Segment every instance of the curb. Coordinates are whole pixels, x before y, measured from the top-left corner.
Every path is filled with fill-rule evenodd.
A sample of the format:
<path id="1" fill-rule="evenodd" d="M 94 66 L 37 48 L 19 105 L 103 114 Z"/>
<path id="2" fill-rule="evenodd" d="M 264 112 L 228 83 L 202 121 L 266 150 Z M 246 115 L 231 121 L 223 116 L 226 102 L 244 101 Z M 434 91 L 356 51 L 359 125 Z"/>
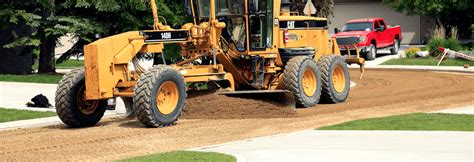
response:
<path id="1" fill-rule="evenodd" d="M 52 117 L 40 118 L 24 120 L 12 121 L 8 122 L 0 123 L 0 131 L 10 130 L 15 129 L 27 128 L 44 127 L 58 125 L 62 124 L 62 122 L 58 116 L 54 116 Z M 112 114 L 108 114 L 104 115 L 103 119 L 106 118 L 110 118 L 123 116 L 125 114 L 114 113 L 110 113 Z"/>
<path id="2" fill-rule="evenodd" d="M 61 121 L 58 116 L 52 116 L 54 117 L 39 118 L 35 119 L 21 120 L 8 122 L 0 123 L 0 131 L 16 129 L 24 128 L 41 127 L 49 126 L 59 124 L 61 123 Z"/>

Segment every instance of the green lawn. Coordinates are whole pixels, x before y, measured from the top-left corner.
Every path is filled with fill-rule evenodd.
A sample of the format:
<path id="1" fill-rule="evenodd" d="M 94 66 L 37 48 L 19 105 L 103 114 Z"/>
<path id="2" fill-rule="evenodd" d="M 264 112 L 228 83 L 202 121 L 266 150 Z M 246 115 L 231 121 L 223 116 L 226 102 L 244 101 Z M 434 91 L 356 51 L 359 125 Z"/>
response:
<path id="1" fill-rule="evenodd" d="M 55 84 L 59 83 L 59 82 L 62 77 L 62 75 L 58 74 L 42 74 L 22 75 L 2 75 L 4 74 L 0 75 L 0 81 L 13 82 L 19 82 L 34 83 L 38 83 Z"/>
<path id="2" fill-rule="evenodd" d="M 319 128 L 319 130 L 426 130 L 433 131 L 437 130 L 442 131 L 474 131 L 474 115 L 443 114 L 419 113 L 410 114 L 393 116 L 379 118 L 375 118 L 352 121 L 330 126 Z"/>
<path id="3" fill-rule="evenodd" d="M 56 63 L 56 68 L 59 69 L 64 69 L 73 68 L 84 67 L 84 61 L 82 60 L 71 59 L 64 61 L 63 63 L 57 64 Z M 38 63 L 35 63 L 32 68 L 35 70 L 39 69 L 38 68 Z"/>
<path id="4" fill-rule="evenodd" d="M 0 108 L 0 123 L 4 122 L 20 120 L 30 119 L 47 117 L 56 116 L 56 113 L 54 112 L 40 112 L 34 111 L 22 110 L 10 109 Z"/>
<path id="5" fill-rule="evenodd" d="M 439 60 L 440 59 L 432 58 L 401 58 L 397 59 L 391 59 L 381 64 L 384 65 L 419 65 L 432 66 L 436 66 Z M 474 66 L 474 61 L 472 61 L 461 59 L 446 59 L 448 60 L 444 60 L 440 65 L 441 66 L 462 66 L 465 64 L 469 64 L 470 66 Z"/>
<path id="6" fill-rule="evenodd" d="M 206 152 L 184 151 L 175 151 L 171 152 L 151 155 L 132 158 L 128 159 L 121 160 L 119 161 L 128 162 L 146 161 L 153 162 L 235 162 L 236 160 L 234 156 L 218 153 Z"/>

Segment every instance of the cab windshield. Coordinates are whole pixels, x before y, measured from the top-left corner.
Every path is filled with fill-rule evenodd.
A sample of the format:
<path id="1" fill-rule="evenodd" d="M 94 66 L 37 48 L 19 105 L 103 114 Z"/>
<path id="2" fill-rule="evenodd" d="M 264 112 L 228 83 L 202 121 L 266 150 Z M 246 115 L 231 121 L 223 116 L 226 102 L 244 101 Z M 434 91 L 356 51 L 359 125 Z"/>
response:
<path id="1" fill-rule="evenodd" d="M 210 13 L 210 0 L 198 0 L 199 8 L 199 17 L 204 18 L 202 17 L 208 18 Z"/>
<path id="2" fill-rule="evenodd" d="M 345 24 L 341 31 L 345 32 L 350 31 L 371 31 L 373 30 L 372 23 L 370 22 L 358 22 L 354 23 L 349 23 Z"/>
<path id="3" fill-rule="evenodd" d="M 245 11 L 244 0 L 216 0 L 216 16 L 234 16 L 243 15 Z M 200 18 L 209 18 L 210 10 L 210 0 L 195 0 L 199 2 L 199 14 L 198 14 Z"/>

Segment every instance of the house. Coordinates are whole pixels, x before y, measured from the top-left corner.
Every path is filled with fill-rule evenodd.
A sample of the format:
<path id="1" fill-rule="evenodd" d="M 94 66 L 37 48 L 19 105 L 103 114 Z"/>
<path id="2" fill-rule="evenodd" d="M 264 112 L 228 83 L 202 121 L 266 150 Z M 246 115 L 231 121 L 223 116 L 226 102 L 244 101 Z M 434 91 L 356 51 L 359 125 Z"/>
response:
<path id="1" fill-rule="evenodd" d="M 433 19 L 423 16 L 413 15 L 415 16 L 407 16 L 406 14 L 397 12 L 393 10 L 387 5 L 382 3 L 382 0 L 335 0 L 334 11 L 334 17 L 330 17 L 329 19 L 331 23 L 329 24 L 330 33 L 334 32 L 333 28 L 337 28 L 341 29 L 345 22 L 351 19 L 365 18 L 374 17 L 380 17 L 385 19 L 387 24 L 392 25 L 400 25 L 402 29 L 403 41 L 400 43 L 405 44 L 423 44 L 431 30 L 435 27 L 435 22 Z"/>

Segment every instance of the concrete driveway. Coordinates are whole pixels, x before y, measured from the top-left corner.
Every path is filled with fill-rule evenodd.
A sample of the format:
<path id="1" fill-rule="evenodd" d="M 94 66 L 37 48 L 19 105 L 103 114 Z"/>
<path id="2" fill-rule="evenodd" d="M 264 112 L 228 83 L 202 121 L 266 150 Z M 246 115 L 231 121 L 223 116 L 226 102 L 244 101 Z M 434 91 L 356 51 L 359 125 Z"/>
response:
<path id="1" fill-rule="evenodd" d="M 55 104 L 55 94 L 57 86 L 56 84 L 47 84 L 27 83 L 5 82 L 0 82 L 0 107 L 4 108 L 13 109 L 17 109 L 37 111 L 46 111 L 55 112 L 56 110 L 54 106 Z M 51 117 L 47 118 L 35 119 L 28 120 L 16 121 L 10 122 L 0 123 L 0 130 L 28 127 L 42 126 L 61 123 L 60 119 L 57 117 Z M 38 94 L 42 94 L 47 97 L 50 103 L 54 107 L 44 108 L 37 108 L 27 107 L 25 104 Z M 125 107 L 122 100 L 119 98 L 117 98 L 117 103 L 116 110 L 110 110 L 106 111 L 105 115 L 108 116 L 112 115 L 125 114 Z"/>
<path id="2" fill-rule="evenodd" d="M 397 162 L 474 162 L 474 132 L 457 132 L 435 131 L 325 131 L 307 130 L 288 134 L 266 137 L 207 147 L 194 149 L 198 151 L 206 151 L 217 152 L 234 155 L 238 158 L 238 161 L 257 162 L 292 162 L 296 161 L 301 162 L 365 162 L 369 161 L 376 162 L 384 161 Z"/>

